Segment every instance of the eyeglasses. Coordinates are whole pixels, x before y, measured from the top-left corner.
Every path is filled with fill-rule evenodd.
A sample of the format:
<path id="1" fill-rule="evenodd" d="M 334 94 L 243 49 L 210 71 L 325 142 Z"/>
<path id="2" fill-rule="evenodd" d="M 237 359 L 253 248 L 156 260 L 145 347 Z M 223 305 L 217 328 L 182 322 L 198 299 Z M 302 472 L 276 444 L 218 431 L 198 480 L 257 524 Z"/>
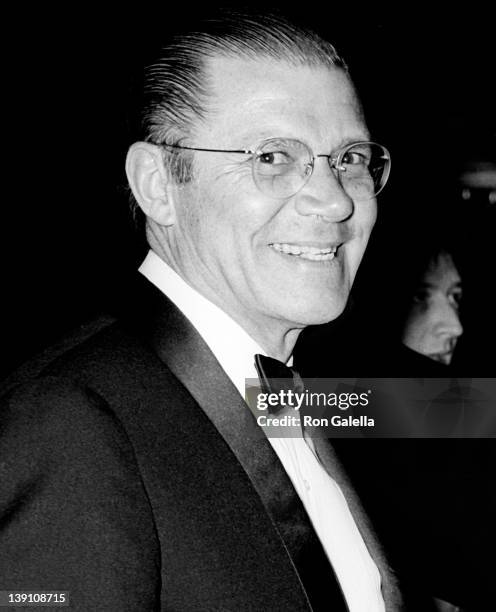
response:
<path id="1" fill-rule="evenodd" d="M 271 138 L 263 141 L 253 150 L 232 150 L 200 148 L 166 144 L 162 146 L 180 149 L 205 152 L 242 154 L 251 155 L 253 180 L 261 192 L 271 197 L 283 199 L 291 197 L 300 191 L 309 180 L 313 172 L 316 158 L 327 157 L 330 168 L 334 171 L 340 186 L 355 201 L 371 200 L 383 189 L 389 176 L 391 161 L 389 152 L 382 145 L 368 141 L 352 143 L 329 155 L 324 154 L 314 155 L 311 149 L 304 143 L 295 139 Z"/>

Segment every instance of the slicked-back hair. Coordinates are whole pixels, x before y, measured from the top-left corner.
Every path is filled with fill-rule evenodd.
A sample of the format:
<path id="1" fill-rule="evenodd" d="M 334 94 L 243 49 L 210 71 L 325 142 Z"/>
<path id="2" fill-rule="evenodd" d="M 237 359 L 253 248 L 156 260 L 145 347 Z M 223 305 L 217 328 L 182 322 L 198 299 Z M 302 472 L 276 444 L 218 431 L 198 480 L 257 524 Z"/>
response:
<path id="1" fill-rule="evenodd" d="M 145 67 L 139 111 L 139 139 L 158 144 L 184 144 L 191 133 L 193 125 L 206 117 L 209 92 L 208 75 L 206 69 L 208 60 L 215 57 L 235 57 L 256 60 L 262 59 L 275 60 L 296 66 L 340 68 L 347 71 L 346 65 L 331 44 L 312 31 L 293 23 L 288 19 L 278 14 L 258 14 L 254 12 L 222 11 L 212 18 L 204 19 L 173 35 L 159 50 L 155 58 Z M 179 183 L 190 181 L 192 174 L 192 157 L 189 152 L 171 149 L 163 149 L 172 177 Z M 199 146 L 203 143 L 188 143 Z"/>

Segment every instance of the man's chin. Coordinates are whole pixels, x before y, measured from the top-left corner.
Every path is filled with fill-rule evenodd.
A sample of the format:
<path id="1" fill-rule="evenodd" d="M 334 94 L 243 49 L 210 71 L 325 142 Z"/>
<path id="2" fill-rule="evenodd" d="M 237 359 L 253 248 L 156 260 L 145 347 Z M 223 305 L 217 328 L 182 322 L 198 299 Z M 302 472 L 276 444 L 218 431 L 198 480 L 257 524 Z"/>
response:
<path id="1" fill-rule="evenodd" d="M 304 326 L 309 326 L 320 325 L 331 322 L 340 316 L 346 307 L 347 299 L 336 301 L 327 304 L 323 301 L 316 304 L 314 308 L 302 308 L 296 319 Z"/>

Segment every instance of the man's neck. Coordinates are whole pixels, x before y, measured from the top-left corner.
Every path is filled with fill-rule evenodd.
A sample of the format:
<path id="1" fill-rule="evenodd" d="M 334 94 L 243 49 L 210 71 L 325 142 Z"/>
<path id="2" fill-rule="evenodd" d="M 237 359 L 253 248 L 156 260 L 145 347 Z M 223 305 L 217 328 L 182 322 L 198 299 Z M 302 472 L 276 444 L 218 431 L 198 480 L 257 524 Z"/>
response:
<path id="1" fill-rule="evenodd" d="M 261 320 L 247 312 L 240 312 L 239 309 L 229 307 L 229 300 L 219 299 L 219 294 L 211 290 L 207 283 L 195 280 L 184 274 L 175 260 L 163 247 L 157 240 L 153 240 L 153 235 L 148 235 L 149 242 L 152 249 L 155 253 L 161 259 L 192 288 L 205 298 L 222 310 L 238 324 L 265 352 L 269 356 L 286 363 L 291 356 L 298 337 L 303 328 L 292 328 L 285 322 L 279 319 L 266 317 Z"/>
<path id="2" fill-rule="evenodd" d="M 303 329 L 292 329 L 282 330 L 277 334 L 273 333 L 275 325 L 268 329 L 264 329 L 263 326 L 254 324 L 252 326 L 248 323 L 241 321 L 237 321 L 245 330 L 264 350 L 267 355 L 285 363 L 289 360 L 291 356 L 298 337 Z"/>

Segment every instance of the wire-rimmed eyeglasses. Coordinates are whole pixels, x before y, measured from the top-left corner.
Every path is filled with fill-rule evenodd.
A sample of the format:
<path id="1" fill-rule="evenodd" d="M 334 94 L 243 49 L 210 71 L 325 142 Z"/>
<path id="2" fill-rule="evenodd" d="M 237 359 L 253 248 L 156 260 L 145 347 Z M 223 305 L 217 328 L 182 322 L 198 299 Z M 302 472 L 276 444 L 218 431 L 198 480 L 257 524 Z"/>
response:
<path id="1" fill-rule="evenodd" d="M 251 155 L 253 180 L 261 192 L 269 196 L 282 199 L 291 197 L 300 191 L 309 180 L 313 172 L 316 158 L 326 157 L 330 167 L 335 173 L 339 184 L 354 201 L 368 200 L 373 198 L 385 187 L 390 171 L 391 159 L 388 150 L 381 145 L 370 141 L 355 142 L 348 144 L 332 154 L 322 154 L 314 155 L 309 146 L 299 140 L 282 138 L 271 138 L 263 141 L 254 149 L 233 150 L 204 148 L 165 144 L 161 146 L 194 151 Z"/>

